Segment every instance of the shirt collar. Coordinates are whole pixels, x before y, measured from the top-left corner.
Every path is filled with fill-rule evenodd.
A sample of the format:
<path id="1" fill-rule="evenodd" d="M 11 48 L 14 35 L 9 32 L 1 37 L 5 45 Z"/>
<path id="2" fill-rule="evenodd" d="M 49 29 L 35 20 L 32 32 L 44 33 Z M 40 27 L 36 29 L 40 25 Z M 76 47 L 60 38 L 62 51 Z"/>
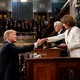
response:
<path id="1" fill-rule="evenodd" d="M 60 34 L 63 29 L 62 29 L 57 33 Z"/>

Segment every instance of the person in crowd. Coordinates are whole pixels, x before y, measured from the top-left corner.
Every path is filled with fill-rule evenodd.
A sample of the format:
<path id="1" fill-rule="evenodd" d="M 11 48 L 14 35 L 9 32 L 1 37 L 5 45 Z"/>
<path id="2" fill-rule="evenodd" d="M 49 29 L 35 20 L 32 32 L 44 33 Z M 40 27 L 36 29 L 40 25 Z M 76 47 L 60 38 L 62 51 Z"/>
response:
<path id="1" fill-rule="evenodd" d="M 52 36 L 55 36 L 61 34 L 65 32 L 65 30 L 61 22 L 59 21 L 55 21 L 54 24 L 54 29 L 56 33 Z M 65 40 L 63 39 L 55 42 L 55 46 L 60 47 L 58 46 L 62 43 L 65 43 Z"/>
<path id="2" fill-rule="evenodd" d="M 16 33 L 18 33 L 14 30 L 9 30 L 5 31 L 3 36 L 4 40 L 3 44 L 0 48 L 0 79 L 3 80 L 20 80 L 19 77 L 19 58 L 18 54 L 21 53 L 23 53 L 31 51 L 39 46 L 43 43 L 43 40 L 39 39 L 34 43 L 29 45 L 21 46 L 22 47 L 18 46 L 17 47 L 14 43 L 16 42 L 16 36 L 17 38 Z"/>
<path id="3" fill-rule="evenodd" d="M 61 23 L 62 22 L 64 27 L 66 30 L 63 34 L 59 34 L 59 35 L 46 38 L 42 39 L 45 41 L 49 42 L 53 42 L 58 41 L 62 39 L 65 39 L 66 44 L 64 43 L 60 44 L 61 47 L 67 47 L 68 48 L 69 56 L 72 57 L 80 57 L 80 31 L 79 27 L 76 26 L 76 22 L 74 18 L 69 14 L 64 15 L 61 19 Z"/>

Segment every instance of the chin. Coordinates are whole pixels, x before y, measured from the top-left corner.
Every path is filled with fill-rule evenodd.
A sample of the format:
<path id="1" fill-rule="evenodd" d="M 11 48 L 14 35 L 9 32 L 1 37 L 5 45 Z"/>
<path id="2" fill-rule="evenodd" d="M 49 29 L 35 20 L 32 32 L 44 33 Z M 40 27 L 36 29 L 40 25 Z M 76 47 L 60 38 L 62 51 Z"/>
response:
<path id="1" fill-rule="evenodd" d="M 65 29 L 68 29 L 66 26 Z"/>
<path id="2" fill-rule="evenodd" d="M 14 44 L 16 41 L 13 41 Z"/>

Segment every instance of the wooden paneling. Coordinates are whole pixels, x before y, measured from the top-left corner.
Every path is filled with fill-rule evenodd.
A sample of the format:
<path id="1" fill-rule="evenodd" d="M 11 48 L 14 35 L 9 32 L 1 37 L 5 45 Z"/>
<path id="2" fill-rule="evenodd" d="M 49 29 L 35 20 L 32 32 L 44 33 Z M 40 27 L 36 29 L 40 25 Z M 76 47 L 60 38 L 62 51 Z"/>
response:
<path id="1" fill-rule="evenodd" d="M 52 76 L 51 75 L 53 75 L 53 73 L 50 72 L 55 69 L 51 66 L 51 64 L 46 64 L 44 65 L 44 63 L 41 63 L 41 64 L 37 63 L 34 64 L 34 71 L 35 73 L 34 73 L 34 76 L 36 76 L 36 77 L 34 77 L 34 80 L 51 80 L 52 79 Z M 45 75 L 46 75 L 46 76 Z M 44 76 L 45 76 L 45 77 Z"/>
<path id="2" fill-rule="evenodd" d="M 65 57 L 61 58 L 60 57 L 56 58 L 46 58 L 42 59 L 44 58 L 32 59 L 25 59 L 25 80 L 80 80 L 80 58 L 71 58 L 67 57 L 63 58 Z"/>

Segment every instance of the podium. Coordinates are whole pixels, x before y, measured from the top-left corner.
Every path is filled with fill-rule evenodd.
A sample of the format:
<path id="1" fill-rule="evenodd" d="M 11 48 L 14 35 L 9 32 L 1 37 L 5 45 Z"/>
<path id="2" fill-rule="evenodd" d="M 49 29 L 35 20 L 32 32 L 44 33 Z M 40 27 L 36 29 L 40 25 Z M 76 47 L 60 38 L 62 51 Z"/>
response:
<path id="1" fill-rule="evenodd" d="M 56 57 L 58 58 L 55 57 L 53 58 L 35 58 L 37 59 L 31 58 L 33 59 L 29 58 L 30 59 L 26 58 L 25 59 L 25 68 L 24 72 L 25 72 L 24 76 L 25 80 L 80 80 L 80 58 L 76 58 L 62 57 Z"/>
<path id="2" fill-rule="evenodd" d="M 60 57 L 60 53 L 61 49 L 59 48 L 51 48 L 47 49 L 36 49 L 31 52 L 31 54 L 38 53 L 36 54 L 41 54 L 42 56 L 38 58 L 33 58 L 35 57 L 29 58 L 25 58 L 24 64 L 25 62 L 24 77 L 25 79 L 23 80 L 79 80 L 80 78 L 80 59 L 78 58 L 62 57 Z"/>
<path id="3" fill-rule="evenodd" d="M 42 59 L 43 58 L 46 57 L 44 58 L 56 57 L 60 57 L 60 53 L 61 49 L 59 48 L 51 48 L 47 49 L 36 49 L 31 52 L 32 54 L 37 53 L 37 54 L 41 54 Z"/>

